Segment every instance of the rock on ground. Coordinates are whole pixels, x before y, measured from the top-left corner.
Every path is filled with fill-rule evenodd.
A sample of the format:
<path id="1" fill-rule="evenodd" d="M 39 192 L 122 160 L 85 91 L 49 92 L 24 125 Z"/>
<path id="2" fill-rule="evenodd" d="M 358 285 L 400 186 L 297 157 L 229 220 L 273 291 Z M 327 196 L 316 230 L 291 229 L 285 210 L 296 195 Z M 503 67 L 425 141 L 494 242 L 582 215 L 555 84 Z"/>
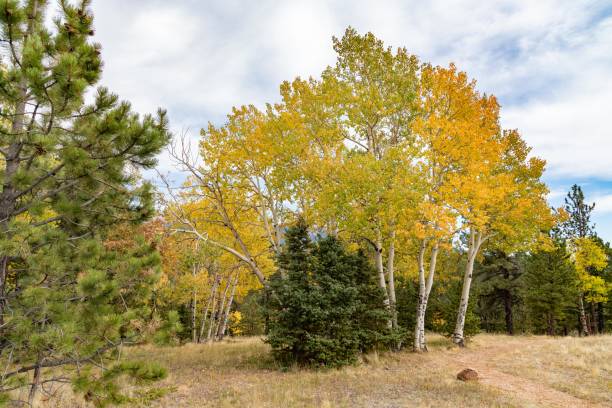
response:
<path id="1" fill-rule="evenodd" d="M 473 381 L 478 379 L 478 373 L 474 370 L 470 368 L 466 368 L 457 374 L 457 379 L 464 381 Z"/>

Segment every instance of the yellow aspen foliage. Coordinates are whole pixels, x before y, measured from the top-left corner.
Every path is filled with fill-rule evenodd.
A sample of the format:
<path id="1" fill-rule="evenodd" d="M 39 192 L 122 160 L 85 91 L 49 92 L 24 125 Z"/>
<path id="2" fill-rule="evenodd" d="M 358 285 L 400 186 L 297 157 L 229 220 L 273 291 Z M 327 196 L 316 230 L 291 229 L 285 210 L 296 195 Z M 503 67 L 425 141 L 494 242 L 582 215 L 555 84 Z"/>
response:
<path id="1" fill-rule="evenodd" d="M 571 258 L 576 268 L 580 291 L 585 295 L 585 300 L 589 302 L 606 302 L 610 287 L 602 277 L 593 275 L 590 273 L 603 270 L 608 265 L 608 258 L 603 248 L 596 242 L 592 239 L 588 237 L 582 237 L 571 240 L 568 246 Z"/>

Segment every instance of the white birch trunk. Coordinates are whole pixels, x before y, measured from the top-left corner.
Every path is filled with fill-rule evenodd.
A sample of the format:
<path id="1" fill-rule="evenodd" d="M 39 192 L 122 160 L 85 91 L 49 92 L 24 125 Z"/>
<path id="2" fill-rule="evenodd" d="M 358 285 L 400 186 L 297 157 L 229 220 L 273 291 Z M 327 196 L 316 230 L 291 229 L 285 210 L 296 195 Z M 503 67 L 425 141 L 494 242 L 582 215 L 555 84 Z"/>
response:
<path id="1" fill-rule="evenodd" d="M 216 300 L 217 290 L 215 287 L 215 291 L 213 293 L 211 311 L 207 335 L 207 343 L 210 343 L 212 339 L 212 332 L 214 324 L 215 319 L 216 307 L 217 303 Z"/>
<path id="2" fill-rule="evenodd" d="M 388 288 L 390 305 L 392 316 L 392 326 L 395 330 L 398 326 L 397 318 L 396 299 L 394 276 L 394 267 L 395 245 L 395 230 L 390 235 L 390 240 L 387 263 Z"/>
<path id="3" fill-rule="evenodd" d="M 192 342 L 196 343 L 197 339 L 196 314 L 197 312 L 197 285 L 194 285 L 192 293 L 191 310 L 191 320 Z M 192 273 L 194 280 L 197 275 L 199 268 L 198 262 L 194 262 Z M 199 241 L 196 241 L 195 248 L 197 253 L 199 245 Z"/>
<path id="4" fill-rule="evenodd" d="M 463 285 L 461 298 L 457 316 L 456 324 L 452 339 L 453 342 L 461 347 L 465 347 L 464 330 L 465 320 L 467 311 L 474 264 L 477 253 L 483 241 L 481 232 L 476 233 L 472 230 L 471 232 L 470 243 L 468 250 L 468 258 L 464 275 Z"/>
<path id="5" fill-rule="evenodd" d="M 423 307 L 424 303 L 425 285 L 425 271 L 424 258 L 427 245 L 426 240 L 422 240 L 419 251 L 418 258 L 418 269 L 419 275 L 418 277 L 419 289 L 417 301 L 416 318 L 414 333 L 413 348 L 414 351 L 422 351 L 421 342 L 421 327 L 424 327 L 424 311 Z"/>
<path id="6" fill-rule="evenodd" d="M 227 299 L 229 289 L 231 285 L 232 281 L 231 277 L 228 277 L 222 297 L 220 300 L 220 306 L 218 310 L 218 317 L 216 320 L 216 324 L 213 333 L 214 339 L 217 339 L 223 318 L 223 314 L 225 311 L 225 306 Z"/>
<path id="7" fill-rule="evenodd" d="M 590 330 L 588 325 L 584 306 L 583 296 L 581 293 L 579 296 L 579 315 L 581 326 L 582 333 L 586 336 L 590 336 Z"/>
<path id="8" fill-rule="evenodd" d="M 385 276 L 383 262 L 383 257 L 382 250 L 383 252 L 382 241 L 380 230 L 378 232 L 377 240 L 375 244 L 375 258 L 376 268 L 378 273 L 379 279 L 379 285 L 383 291 L 384 295 L 384 299 L 383 302 L 385 307 L 389 310 L 389 296 Z M 392 326 L 392 319 L 389 319 L 387 324 L 390 329 Z"/>
<path id="9" fill-rule="evenodd" d="M 224 338 L 227 327 L 228 322 L 230 313 L 234 298 L 236 288 L 238 281 L 238 273 L 236 273 L 234 278 L 232 284 L 230 295 L 223 317 L 222 323 L 219 330 L 217 334 L 218 340 L 222 340 Z"/>
<path id="10" fill-rule="evenodd" d="M 214 303 L 214 298 L 217 288 L 219 282 L 219 278 L 216 272 L 213 279 L 213 283 L 206 307 L 204 310 L 200 327 L 200 329 L 197 341 L 199 343 L 201 342 L 203 337 L 206 323 L 209 309 L 210 309 L 212 303 Z"/>
<path id="11" fill-rule="evenodd" d="M 428 351 L 426 343 L 425 332 L 425 324 L 426 312 L 429 298 L 433 284 L 434 276 L 437 262 L 437 258 L 439 251 L 439 246 L 437 241 L 432 248 L 429 265 L 429 271 L 426 282 L 424 283 L 423 290 L 423 295 L 419 294 L 419 299 L 420 301 L 417 313 L 417 328 L 415 332 L 415 343 L 418 343 L 418 349 L 415 351 Z M 422 270 L 424 273 L 424 264 Z"/>

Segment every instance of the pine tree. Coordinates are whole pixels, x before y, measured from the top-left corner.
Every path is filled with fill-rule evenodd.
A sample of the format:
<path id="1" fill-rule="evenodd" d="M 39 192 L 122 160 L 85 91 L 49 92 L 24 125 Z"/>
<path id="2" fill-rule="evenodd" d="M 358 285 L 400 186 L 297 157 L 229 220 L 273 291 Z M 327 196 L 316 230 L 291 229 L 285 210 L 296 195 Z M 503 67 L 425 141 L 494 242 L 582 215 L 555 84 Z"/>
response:
<path id="1" fill-rule="evenodd" d="M 561 233 L 566 239 L 583 238 L 589 237 L 594 235 L 594 230 L 595 226 L 591 223 L 590 217 L 596 203 L 589 204 L 585 202 L 584 194 L 580 186 L 574 184 L 566 196 L 564 208 L 569 216 L 568 220 L 560 226 Z"/>
<path id="2" fill-rule="evenodd" d="M 591 221 L 591 213 L 595 207 L 595 203 L 589 204 L 585 202 L 584 194 L 580 186 L 574 184 L 565 199 L 565 204 L 564 208 L 569 217 L 559 228 L 561 235 L 567 242 L 568 246 L 575 256 L 577 252 L 583 252 L 588 248 L 592 259 L 598 252 L 600 256 L 605 257 L 603 242 L 596 237 L 595 226 Z M 581 332 L 586 335 L 598 332 L 598 313 L 599 305 L 607 301 L 607 288 L 605 282 L 598 276 L 604 265 L 599 266 L 587 263 L 584 268 L 575 263 L 578 271 L 578 279 L 582 284 L 582 288 L 578 294 L 578 308 L 581 324 Z M 588 288 L 595 289 L 597 296 L 588 293 Z"/>
<path id="3" fill-rule="evenodd" d="M 270 330 L 266 341 L 271 345 L 275 358 L 283 364 L 296 363 L 300 365 L 318 367 L 322 366 L 333 367 L 354 363 L 360 353 L 371 349 L 380 344 L 388 344 L 390 337 L 386 323 L 390 314 L 383 304 L 384 294 L 374 280 L 375 272 L 363 253 L 353 254 L 347 252 L 340 241 L 333 237 L 320 238 L 316 243 L 311 242 L 306 225 L 301 220 L 297 225 L 287 230 L 285 244 L 278 259 L 279 271 L 271 283 L 273 294 L 269 303 Z"/>
<path id="4" fill-rule="evenodd" d="M 297 360 L 303 363 L 308 363 L 310 356 L 308 352 L 308 333 L 319 329 L 315 325 L 317 320 L 315 316 L 317 312 L 316 307 L 313 303 L 311 292 L 310 277 L 312 273 L 312 244 L 308 236 L 308 231 L 304 222 L 300 220 L 296 226 L 289 228 L 286 232 L 284 245 L 277 261 L 279 270 L 271 279 L 271 291 L 273 295 L 268 296 L 266 304 L 266 313 L 269 320 L 267 342 L 271 345 L 275 358 L 283 363 L 288 364 L 293 360 Z"/>
<path id="5" fill-rule="evenodd" d="M 3 46 L 0 56 L 0 360 L 5 373 L 0 380 L 0 392 L 30 386 L 29 403 L 33 402 L 41 382 L 54 379 L 48 367 L 71 365 L 79 367 L 78 389 L 91 401 L 99 405 L 122 398 L 111 380 L 122 372 L 139 373 L 134 365 L 115 366 L 114 376 L 90 367 L 101 365 L 118 346 L 136 339 L 140 330 L 135 323 L 146 311 L 147 293 L 155 279 L 159 259 L 150 240 L 135 238 L 141 232 L 135 226 L 153 215 L 152 186 L 138 178 L 138 170 L 150 168 L 155 164 L 155 156 L 169 140 L 165 112 L 140 117 L 105 88 L 97 88 L 91 104 L 85 104 L 85 95 L 101 77 L 100 45 L 91 42 L 93 18 L 88 0 L 73 3 L 61 0 L 59 14 L 51 30 L 44 25 L 48 2 L 43 0 L 0 0 L 0 24 Z M 115 246 L 113 232 L 119 226 L 130 228 L 129 245 Z M 152 378 L 162 374 L 155 370 Z"/>
<path id="6" fill-rule="evenodd" d="M 545 331 L 549 335 L 556 335 L 560 329 L 559 324 L 565 320 L 567 314 L 575 307 L 574 300 L 578 294 L 576 283 L 576 272 L 569 261 L 567 252 L 562 242 L 557 242 L 556 246 L 553 251 L 536 253 L 529 256 L 526 262 L 526 269 L 524 274 L 525 286 L 525 300 L 532 322 L 536 329 Z"/>
<path id="7" fill-rule="evenodd" d="M 507 334 L 513 335 L 515 330 L 513 312 L 517 303 L 520 301 L 521 277 L 523 271 L 515 256 L 510 256 L 500 251 L 493 251 L 485 253 L 483 262 L 479 264 L 476 273 L 476 279 L 480 287 L 480 298 L 484 303 L 484 309 L 489 311 L 493 310 L 500 305 L 503 309 L 505 328 Z"/>

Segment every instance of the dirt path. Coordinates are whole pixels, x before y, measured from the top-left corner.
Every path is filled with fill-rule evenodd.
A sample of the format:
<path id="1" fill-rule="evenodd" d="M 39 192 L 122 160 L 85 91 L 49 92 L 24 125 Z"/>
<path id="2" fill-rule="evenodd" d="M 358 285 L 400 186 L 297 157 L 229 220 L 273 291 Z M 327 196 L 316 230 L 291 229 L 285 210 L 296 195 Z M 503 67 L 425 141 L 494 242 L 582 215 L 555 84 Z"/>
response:
<path id="1" fill-rule="evenodd" d="M 576 408 L 599 408 L 604 406 L 587 401 L 550 387 L 542 383 L 502 372 L 494 368 L 493 363 L 499 356 L 506 355 L 514 349 L 510 344 L 497 347 L 485 347 L 474 350 L 465 349 L 444 353 L 445 364 L 453 364 L 458 372 L 465 368 L 472 368 L 478 372 L 480 383 L 502 390 L 533 406 Z"/>

